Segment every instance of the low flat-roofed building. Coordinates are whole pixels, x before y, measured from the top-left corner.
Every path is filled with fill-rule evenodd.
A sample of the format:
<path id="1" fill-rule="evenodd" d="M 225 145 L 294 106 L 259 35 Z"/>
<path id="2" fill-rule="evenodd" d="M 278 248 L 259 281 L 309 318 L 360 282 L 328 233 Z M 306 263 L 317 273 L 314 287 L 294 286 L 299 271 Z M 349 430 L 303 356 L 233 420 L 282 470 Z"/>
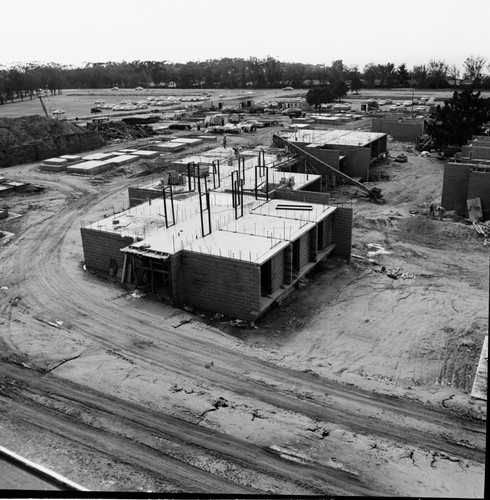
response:
<path id="1" fill-rule="evenodd" d="M 333 253 L 349 259 L 351 250 L 352 208 L 328 206 L 328 194 L 290 190 L 272 192 L 269 200 L 234 191 L 202 191 L 190 194 L 184 199 L 173 199 L 170 192 L 163 196 L 81 228 L 86 267 L 105 272 L 111 271 L 124 281 L 148 286 L 154 291 L 158 290 L 178 305 L 185 304 L 243 319 L 252 320 L 257 318 L 321 260 Z"/>
<path id="2" fill-rule="evenodd" d="M 369 167 L 387 153 L 387 133 L 366 132 L 334 129 L 329 130 L 309 128 L 304 128 L 291 131 L 284 131 L 273 135 L 274 143 L 280 147 L 284 147 L 287 141 L 304 150 L 329 166 L 356 180 L 369 181 Z M 315 166 L 316 172 L 330 179 L 332 171 L 318 162 Z"/>

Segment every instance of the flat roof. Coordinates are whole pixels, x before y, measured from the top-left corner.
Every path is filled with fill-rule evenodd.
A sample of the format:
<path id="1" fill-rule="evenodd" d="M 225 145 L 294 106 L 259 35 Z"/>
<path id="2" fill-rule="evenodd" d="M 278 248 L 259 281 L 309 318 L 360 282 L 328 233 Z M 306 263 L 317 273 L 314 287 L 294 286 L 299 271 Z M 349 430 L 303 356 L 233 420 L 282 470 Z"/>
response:
<path id="1" fill-rule="evenodd" d="M 330 144 L 337 145 L 347 145 L 366 146 L 388 134 L 384 133 L 366 132 L 334 129 L 332 130 L 321 130 L 309 128 L 307 129 L 299 129 L 294 132 L 280 132 L 279 135 L 287 140 L 310 143 L 320 145 Z"/>
<path id="2" fill-rule="evenodd" d="M 274 255 L 289 245 L 288 241 L 251 234 L 242 233 L 225 230 L 218 230 L 198 240 L 192 241 L 184 248 L 187 250 L 204 254 L 222 257 L 249 262 L 260 265 L 268 260 Z"/>
<path id="3" fill-rule="evenodd" d="M 294 190 L 299 190 L 317 181 L 321 176 L 316 174 L 289 172 L 276 169 L 286 160 L 293 158 L 289 156 L 278 158 L 278 153 L 284 151 L 279 149 L 274 154 L 269 152 L 264 151 L 265 164 L 269 169 L 269 184 L 280 185 L 283 178 L 289 180 L 290 176 L 294 178 L 294 185 L 290 188 Z M 232 173 L 239 168 L 237 159 L 232 156 L 225 160 L 219 157 L 196 155 L 192 155 L 178 160 L 172 161 L 172 165 L 180 165 L 184 166 L 192 162 L 201 164 L 205 166 L 211 165 L 213 160 L 219 160 L 220 168 L 220 186 L 217 191 L 231 190 Z M 244 190 L 254 190 L 255 186 L 255 167 L 258 163 L 259 150 L 245 150 L 240 153 L 242 160 L 242 165 L 239 169 L 243 170 L 243 161 L 245 166 L 245 175 Z M 138 188 L 152 190 L 161 189 L 161 184 L 162 175 L 161 179 L 150 181 L 146 184 L 138 182 Z M 208 186 L 212 188 L 212 174 L 207 179 Z M 186 172 L 183 172 L 183 176 L 187 178 Z M 260 181 L 265 181 L 265 175 Z M 185 180 L 184 186 L 188 183 Z"/>
<path id="4" fill-rule="evenodd" d="M 250 214 L 235 220 L 227 225 L 224 230 L 236 233 L 240 233 L 288 241 L 289 242 L 294 241 L 314 227 L 315 224 L 311 221 L 295 219 L 288 219 L 281 217 L 270 215 L 265 215 L 253 209 Z"/>
<path id="5" fill-rule="evenodd" d="M 159 198 L 85 226 L 87 228 L 133 237 L 136 241 L 122 251 L 161 258 L 185 250 L 261 264 L 314 227 L 316 223 L 335 211 L 336 207 L 282 200 L 273 200 L 266 202 L 244 195 L 243 200 L 243 216 L 235 220 L 235 209 L 232 205 L 232 193 L 216 192 L 209 192 L 209 200 L 211 219 L 211 233 L 203 237 L 198 194 L 193 195 L 183 200 L 174 200 L 174 211 L 176 223 L 167 228 L 165 222 L 165 208 L 163 198 Z M 168 224 L 173 222 L 170 203 L 167 199 Z M 207 213 L 203 212 L 205 232 L 209 230 Z"/>
<path id="6" fill-rule="evenodd" d="M 336 211 L 336 207 L 328 205 L 323 205 L 303 202 L 291 201 L 279 199 L 273 199 L 267 203 L 257 207 L 252 210 L 252 214 L 267 216 L 273 216 L 276 218 L 283 218 L 297 220 L 301 222 L 309 222 L 316 223 L 318 222 L 330 214 Z"/>

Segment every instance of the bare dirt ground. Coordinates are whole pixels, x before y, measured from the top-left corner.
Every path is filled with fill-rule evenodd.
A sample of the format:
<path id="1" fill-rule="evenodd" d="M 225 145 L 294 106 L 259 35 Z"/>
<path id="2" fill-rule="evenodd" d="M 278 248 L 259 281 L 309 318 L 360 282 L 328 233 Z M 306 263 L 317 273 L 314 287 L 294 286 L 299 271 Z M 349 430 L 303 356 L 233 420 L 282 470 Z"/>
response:
<path id="1" fill-rule="evenodd" d="M 2 169 L 2 175 L 44 186 L 44 193 L 10 195 L 1 202 L 22 216 L 2 224 L 2 229 L 16 234 L 0 251 L 0 434 L 3 445 L 64 475 L 90 489 L 105 491 L 421 496 L 483 498 L 485 465 L 486 406 L 468 398 L 488 322 L 488 252 L 478 234 L 457 220 L 432 221 L 426 217 L 428 202 L 440 199 L 443 165 L 434 158 L 422 158 L 411 153 L 407 164 L 386 163 L 380 167 L 388 181 L 378 183 L 387 201 L 384 205 L 373 204 L 347 185 L 333 194 L 334 198 L 352 203 L 354 210 L 353 254 L 376 260 L 376 264 L 354 257 L 351 263 L 332 259 L 257 324 L 237 326 L 228 319 L 176 309 L 147 297 L 134 298 L 131 290 L 85 271 L 79 231 L 80 220 L 95 220 L 127 204 L 127 184 L 146 167 L 132 166 L 94 179 L 39 171 L 34 164 Z M 229 137 L 230 146 L 259 142 L 259 134 L 270 137 L 272 129 L 252 136 Z M 407 278 L 390 279 L 382 267 L 408 272 Z M 389 143 L 393 156 L 403 149 L 401 143 Z"/>

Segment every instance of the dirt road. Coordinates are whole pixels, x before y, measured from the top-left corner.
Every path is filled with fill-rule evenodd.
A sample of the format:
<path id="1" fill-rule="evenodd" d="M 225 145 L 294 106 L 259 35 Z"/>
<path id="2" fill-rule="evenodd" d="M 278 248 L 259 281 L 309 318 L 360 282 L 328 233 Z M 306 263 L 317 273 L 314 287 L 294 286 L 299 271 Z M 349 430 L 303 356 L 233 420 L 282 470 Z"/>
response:
<path id="1" fill-rule="evenodd" d="M 483 496 L 485 448 L 485 423 L 443 410 L 454 398 L 439 407 L 394 396 L 395 391 L 377 390 L 334 374 L 324 363 L 333 361 L 315 335 L 329 336 L 320 315 L 309 315 L 312 322 L 305 330 L 287 334 L 278 341 L 277 321 L 240 336 L 206 324 L 196 315 L 145 299 L 137 299 L 115 282 L 100 279 L 84 270 L 79 231 L 80 220 L 100 218 L 127 203 L 127 176 L 108 178 L 100 185 L 82 177 L 39 172 L 34 165 L 9 168 L 1 173 L 47 187 L 43 194 L 12 198 L 11 212 L 26 212 L 9 227 L 17 236 L 0 251 L 0 324 L 2 329 L 0 361 L 0 432 L 7 447 L 38 461 L 88 488 L 100 490 L 148 490 L 165 492 L 392 495 Z M 359 202 L 358 218 L 379 209 L 378 219 L 386 215 L 384 208 Z M 362 276 L 350 266 L 349 278 L 358 283 Z M 343 357 L 343 369 L 348 371 L 349 357 Z M 364 221 L 359 227 L 366 232 L 369 224 Z M 335 338 L 342 338 L 340 325 Z M 340 349 L 334 341 L 330 348 Z"/>

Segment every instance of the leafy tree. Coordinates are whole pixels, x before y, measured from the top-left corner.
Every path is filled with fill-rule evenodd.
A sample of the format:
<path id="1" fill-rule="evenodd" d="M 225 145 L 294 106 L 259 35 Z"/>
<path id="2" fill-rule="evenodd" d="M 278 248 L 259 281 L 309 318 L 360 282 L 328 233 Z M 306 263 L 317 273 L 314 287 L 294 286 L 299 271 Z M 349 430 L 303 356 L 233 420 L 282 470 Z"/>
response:
<path id="1" fill-rule="evenodd" d="M 486 59 L 481 56 L 470 56 L 465 60 L 463 64 L 464 68 L 464 78 L 471 80 L 473 87 L 477 87 L 481 84 L 482 70 L 486 63 Z"/>
<path id="2" fill-rule="evenodd" d="M 449 146 L 462 146 L 474 135 L 481 135 L 484 131 L 484 125 L 490 121 L 490 109 L 489 100 L 480 97 L 480 92 L 475 92 L 470 88 L 466 88 L 459 92 L 455 91 L 451 99 L 445 101 L 442 108 L 439 104 L 427 123 L 427 131 L 434 141 L 434 146 L 439 149 L 443 149 Z"/>
<path id="3" fill-rule="evenodd" d="M 359 94 L 359 91 L 362 87 L 362 81 L 360 77 L 358 76 L 353 76 L 350 80 L 350 90 L 356 94 Z"/>
<path id="4" fill-rule="evenodd" d="M 413 85 L 419 88 L 426 88 L 427 82 L 427 68 L 424 64 L 419 66 L 414 66 L 413 70 L 412 71 L 412 79 Z"/>
<path id="5" fill-rule="evenodd" d="M 364 68 L 363 72 L 364 80 L 367 86 L 370 87 L 374 87 L 376 83 L 376 80 L 379 79 L 379 67 L 373 63 L 368 63 Z"/>
<path id="6" fill-rule="evenodd" d="M 407 86 L 409 83 L 409 73 L 408 71 L 405 63 L 401 63 L 396 70 L 397 78 L 397 84 L 402 87 Z"/>
<path id="7" fill-rule="evenodd" d="M 388 87 L 388 88 L 392 87 L 396 79 L 395 65 L 392 63 L 388 63 L 384 65 L 378 65 L 381 82 L 381 86 Z"/>
<path id="8" fill-rule="evenodd" d="M 460 72 L 459 68 L 455 65 L 454 64 L 448 67 L 447 76 L 453 83 L 453 86 L 456 87 L 457 85 L 457 80 L 458 80 L 460 76 Z"/>
<path id="9" fill-rule="evenodd" d="M 321 104 L 328 103 L 333 101 L 335 97 L 332 92 L 330 88 L 326 86 L 320 87 L 313 88 L 308 91 L 306 95 L 306 100 L 309 105 L 314 106 L 317 110 Z"/>
<path id="10" fill-rule="evenodd" d="M 442 88 L 450 86 L 447 80 L 448 66 L 444 61 L 430 60 L 428 65 L 427 72 L 427 84 L 429 88 Z"/>
<path id="11" fill-rule="evenodd" d="M 339 80 L 331 84 L 330 89 L 332 95 L 340 101 L 342 97 L 346 95 L 349 90 L 349 87 L 346 82 L 342 80 Z"/>

